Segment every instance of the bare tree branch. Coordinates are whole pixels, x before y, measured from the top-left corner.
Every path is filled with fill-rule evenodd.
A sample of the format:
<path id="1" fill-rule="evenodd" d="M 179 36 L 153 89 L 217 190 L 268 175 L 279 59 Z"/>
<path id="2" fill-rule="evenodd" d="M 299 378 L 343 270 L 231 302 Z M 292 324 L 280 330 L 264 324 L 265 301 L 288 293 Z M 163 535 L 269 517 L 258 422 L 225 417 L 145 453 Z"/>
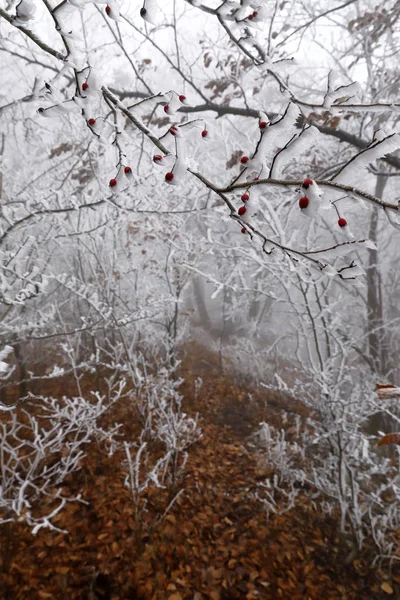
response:
<path id="1" fill-rule="evenodd" d="M 358 196 L 385 209 L 390 209 L 399 212 L 400 210 L 399 203 L 395 204 L 383 201 L 383 200 L 365 191 L 353 186 L 327 180 L 316 180 L 317 185 L 321 187 L 326 187 L 348 192 L 353 195 Z M 239 189 L 246 189 L 253 186 L 262 185 L 283 186 L 300 188 L 303 183 L 303 180 L 278 180 L 269 178 L 267 179 L 261 179 L 254 181 L 239 183 L 223 188 L 218 189 L 218 192 L 227 193 Z"/>
<path id="2" fill-rule="evenodd" d="M 260 111 L 256 109 L 246 108 L 231 106 L 223 106 L 211 101 L 207 101 L 207 103 L 193 106 L 183 106 L 179 108 L 179 112 L 189 114 L 204 112 L 215 112 L 219 116 L 229 115 L 246 117 L 259 119 Z M 317 128 L 322 134 L 334 137 L 357 148 L 365 149 L 371 142 L 358 136 L 338 128 L 329 127 L 322 125 L 315 121 L 309 120 L 308 122 Z M 122 100 L 126 98 L 141 98 L 146 99 L 148 96 L 144 92 L 128 91 L 123 91 L 110 88 L 111 92 Z M 400 170 L 400 159 L 392 155 L 380 159 L 395 168 Z M 276 118 L 277 114 L 271 113 L 269 117 Z"/>
<path id="3" fill-rule="evenodd" d="M 62 61 L 65 62 L 67 61 L 67 56 L 55 50 L 44 42 L 39 38 L 30 30 L 21 25 L 15 25 L 14 18 L 5 11 L 0 8 L 0 17 L 2 17 L 14 27 L 19 30 L 23 33 L 45 52 Z"/>

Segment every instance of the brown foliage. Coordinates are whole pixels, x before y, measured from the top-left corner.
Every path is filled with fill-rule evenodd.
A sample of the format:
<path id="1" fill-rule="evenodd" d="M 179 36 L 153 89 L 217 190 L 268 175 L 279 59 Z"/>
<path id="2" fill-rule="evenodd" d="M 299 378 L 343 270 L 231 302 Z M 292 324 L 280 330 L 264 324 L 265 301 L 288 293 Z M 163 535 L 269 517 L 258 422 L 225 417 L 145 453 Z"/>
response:
<path id="1" fill-rule="evenodd" d="M 0 529 L 1 556 L 0 573 L 0 600 L 45 600 L 49 598 L 64 600 L 251 600 L 265 599 L 310 600 L 344 600 L 393 598 L 400 593 L 400 573 L 393 572 L 391 581 L 382 571 L 368 567 L 367 557 L 360 557 L 350 565 L 344 565 L 340 552 L 335 520 L 315 512 L 306 496 L 300 498 L 297 508 L 283 515 L 275 515 L 267 522 L 262 506 L 255 497 L 258 484 L 268 476 L 260 454 L 249 442 L 248 436 L 263 419 L 280 428 L 282 409 L 291 407 L 293 413 L 305 414 L 302 405 L 279 395 L 267 397 L 266 392 L 239 387 L 215 369 L 216 360 L 198 348 L 183 364 L 181 374 L 186 378 L 181 390 L 186 399 L 185 412 L 200 412 L 204 437 L 191 450 L 187 477 L 181 484 L 185 490 L 156 528 L 153 520 L 162 514 L 176 491 L 149 488 L 146 497 L 147 505 L 140 522 L 136 522 L 129 492 L 124 485 L 125 470 L 122 450 L 110 457 L 95 442 L 89 446 L 80 470 L 67 483 L 68 491 L 73 494 L 81 490 L 88 505 L 69 503 L 54 524 L 68 530 L 67 534 L 42 530 L 34 537 L 21 522 Z M 109 423 L 123 422 L 122 439 L 133 440 L 139 431 L 137 412 L 127 400 L 106 417 Z M 205 381 L 198 395 L 194 395 L 195 379 L 200 376 Z M 66 394 L 65 381 L 51 393 Z M 286 428 L 291 428 L 291 412 Z"/>

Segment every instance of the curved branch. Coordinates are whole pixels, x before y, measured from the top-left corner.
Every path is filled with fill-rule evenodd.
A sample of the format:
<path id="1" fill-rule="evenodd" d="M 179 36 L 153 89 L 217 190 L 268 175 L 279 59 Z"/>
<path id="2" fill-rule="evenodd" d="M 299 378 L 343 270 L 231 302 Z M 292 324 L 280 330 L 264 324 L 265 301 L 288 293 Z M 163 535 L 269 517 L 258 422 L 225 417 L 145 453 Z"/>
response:
<path id="1" fill-rule="evenodd" d="M 58 209 L 45 209 L 29 214 L 15 222 L 11 224 L 9 228 L 1 235 L 0 240 L 0 246 L 4 241 L 12 232 L 13 230 L 35 218 L 43 215 L 60 214 L 71 212 L 75 212 L 82 209 L 87 208 L 93 209 L 105 203 L 107 201 L 104 199 L 102 200 L 96 201 L 78 206 L 62 208 Z"/>
<path id="2" fill-rule="evenodd" d="M 301 25 L 296 28 L 286 37 L 284 41 L 286 42 L 294 35 L 299 31 L 307 28 L 319 19 L 324 17 L 333 12 L 338 11 L 352 4 L 354 4 L 356 0 L 348 0 L 340 5 L 328 9 L 323 12 L 316 15 L 307 22 Z"/>
<path id="3" fill-rule="evenodd" d="M 398 212 L 400 211 L 400 207 L 399 203 L 395 204 L 383 201 L 383 200 L 367 192 L 353 186 L 327 180 L 316 180 L 315 183 L 320 187 L 326 187 L 347 192 L 377 205 L 385 209 L 390 209 Z M 225 188 L 218 188 L 218 192 L 224 193 L 228 193 L 238 189 L 245 189 L 257 185 L 267 185 L 289 187 L 301 187 L 304 181 L 300 180 L 279 180 L 270 178 L 247 182 L 234 184 Z"/>
<path id="4" fill-rule="evenodd" d="M 204 5 L 198 4 L 194 5 L 192 0 L 185 0 L 189 5 L 198 9 L 204 12 L 209 14 L 216 15 L 217 13 L 216 9 L 211 8 Z"/>
<path id="5" fill-rule="evenodd" d="M 67 56 L 55 50 L 44 42 L 39 38 L 30 30 L 21 25 L 14 24 L 15 19 L 4 10 L 0 8 L 0 17 L 2 17 L 7 21 L 14 27 L 19 30 L 23 33 L 45 52 L 62 61 L 63 62 L 67 62 Z"/>

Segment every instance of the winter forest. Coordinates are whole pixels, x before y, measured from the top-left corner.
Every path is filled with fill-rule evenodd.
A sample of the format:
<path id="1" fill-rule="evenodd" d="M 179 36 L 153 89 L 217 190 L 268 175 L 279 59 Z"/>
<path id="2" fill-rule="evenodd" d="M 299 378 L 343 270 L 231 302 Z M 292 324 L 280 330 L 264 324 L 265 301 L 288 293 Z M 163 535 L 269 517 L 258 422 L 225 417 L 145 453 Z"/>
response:
<path id="1" fill-rule="evenodd" d="M 0 600 L 321 600 L 400 599 L 400 192 L 400 0 L 108 0 L 0 0 Z"/>

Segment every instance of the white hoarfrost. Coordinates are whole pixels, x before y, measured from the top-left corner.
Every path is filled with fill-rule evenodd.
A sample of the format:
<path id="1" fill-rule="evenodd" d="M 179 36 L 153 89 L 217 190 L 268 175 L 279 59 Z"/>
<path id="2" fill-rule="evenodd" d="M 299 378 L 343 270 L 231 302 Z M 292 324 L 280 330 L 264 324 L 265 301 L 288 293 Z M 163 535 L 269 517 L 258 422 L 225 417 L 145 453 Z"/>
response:
<path id="1" fill-rule="evenodd" d="M 376 160 L 394 152 L 400 148 L 400 134 L 394 133 L 384 138 L 373 142 L 368 147 L 352 157 L 340 170 L 334 177 L 333 180 L 340 183 L 352 183 L 363 177 L 363 170 Z"/>
<path id="2" fill-rule="evenodd" d="M 317 128 L 313 126 L 308 126 L 299 134 L 294 134 L 290 139 L 275 156 L 273 162 L 270 173 L 270 177 L 277 179 L 282 177 L 286 166 L 292 164 L 296 164 L 302 154 L 320 140 L 322 135 Z M 289 170 L 289 177 L 291 174 Z"/>

